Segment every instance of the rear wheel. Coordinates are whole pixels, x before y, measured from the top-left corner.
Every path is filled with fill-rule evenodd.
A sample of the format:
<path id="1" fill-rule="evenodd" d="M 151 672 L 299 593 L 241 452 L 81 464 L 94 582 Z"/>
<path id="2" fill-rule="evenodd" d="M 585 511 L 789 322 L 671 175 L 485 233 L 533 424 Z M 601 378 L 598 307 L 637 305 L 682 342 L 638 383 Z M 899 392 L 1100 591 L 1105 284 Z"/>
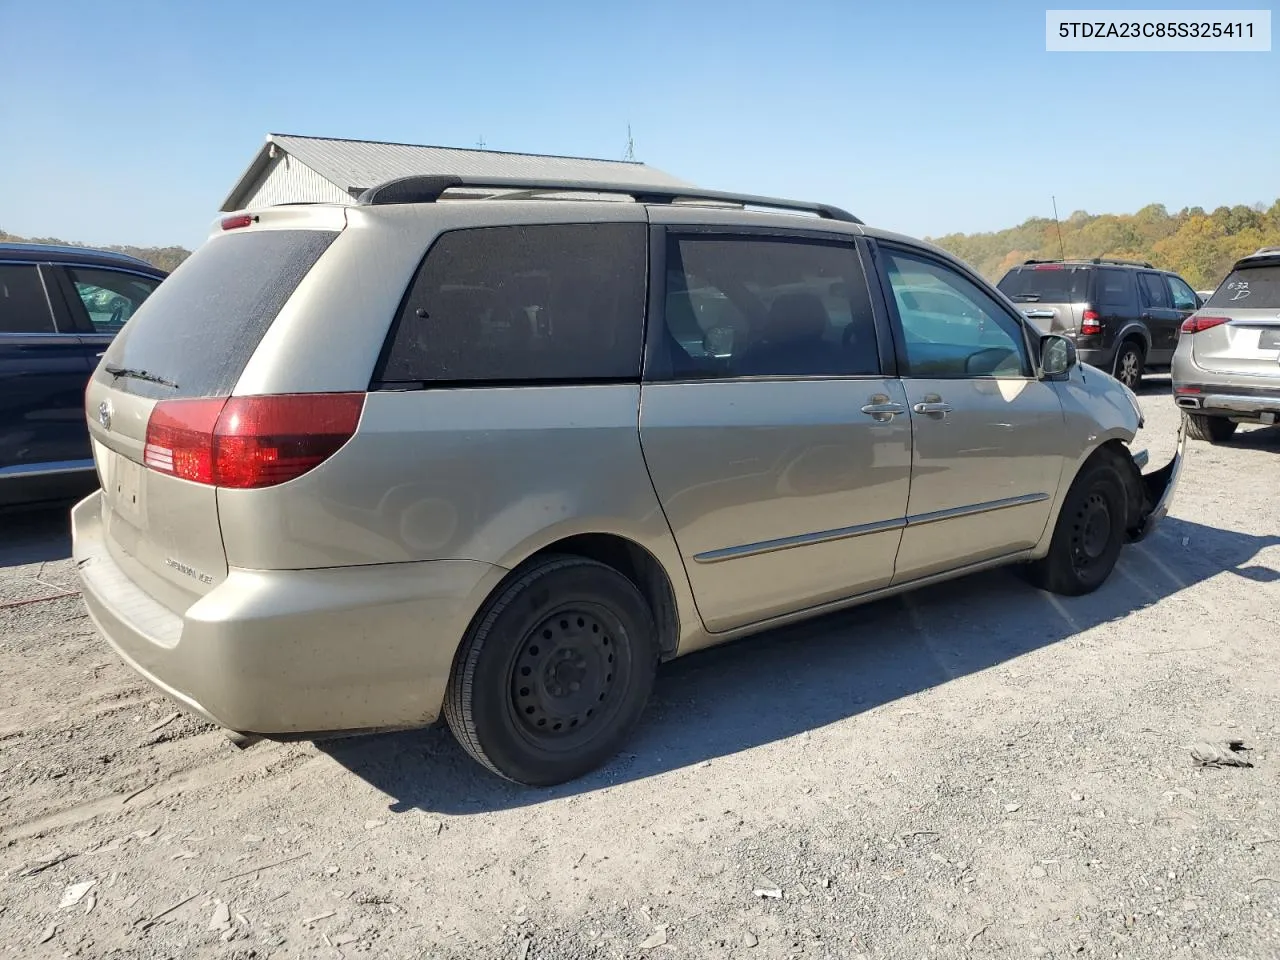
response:
<path id="1" fill-rule="evenodd" d="M 1050 592 L 1072 596 L 1090 593 L 1102 585 L 1113 570 L 1124 542 L 1127 522 L 1127 502 L 1123 479 L 1107 453 L 1099 453 L 1086 463 L 1073 482 L 1064 501 L 1047 555 L 1029 565 L 1029 577 L 1034 584 Z"/>
<path id="2" fill-rule="evenodd" d="M 1229 440 L 1237 430 L 1238 424 L 1234 421 L 1221 417 L 1186 413 L 1188 437 L 1213 443 Z"/>
<path id="3" fill-rule="evenodd" d="M 1141 344 L 1130 340 L 1120 344 L 1115 363 L 1115 378 L 1132 390 L 1136 391 L 1141 383 L 1144 369 L 1145 357 Z"/>
<path id="4" fill-rule="evenodd" d="M 536 561 L 488 601 L 462 643 L 444 703 L 446 721 L 465 750 L 496 774 L 523 784 L 545 786 L 566 782 L 595 769 L 613 756 L 637 724 L 652 688 L 658 657 L 656 629 L 648 605 L 634 583 L 612 568 L 579 556 L 551 556 Z"/>

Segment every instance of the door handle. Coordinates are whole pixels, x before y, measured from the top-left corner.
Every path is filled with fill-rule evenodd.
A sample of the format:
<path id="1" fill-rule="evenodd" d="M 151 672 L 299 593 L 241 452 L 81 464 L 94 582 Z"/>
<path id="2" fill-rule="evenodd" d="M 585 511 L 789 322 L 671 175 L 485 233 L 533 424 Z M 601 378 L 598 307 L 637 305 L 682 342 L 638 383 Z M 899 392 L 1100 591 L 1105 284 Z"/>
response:
<path id="1" fill-rule="evenodd" d="M 905 412 L 905 406 L 890 400 L 888 396 L 883 394 L 879 394 L 870 398 L 870 402 L 861 407 L 861 412 L 880 422 L 890 422 L 894 416 Z"/>
<path id="2" fill-rule="evenodd" d="M 937 417 L 941 417 L 953 410 L 952 406 L 937 395 L 929 395 L 921 402 L 914 404 L 912 408 L 915 413 Z"/>

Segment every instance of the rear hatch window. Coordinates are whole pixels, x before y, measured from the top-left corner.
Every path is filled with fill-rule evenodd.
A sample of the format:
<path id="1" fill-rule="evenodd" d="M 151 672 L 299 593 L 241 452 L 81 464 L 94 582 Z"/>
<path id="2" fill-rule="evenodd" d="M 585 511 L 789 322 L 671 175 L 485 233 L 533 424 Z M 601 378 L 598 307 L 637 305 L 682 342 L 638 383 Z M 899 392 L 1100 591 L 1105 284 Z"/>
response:
<path id="1" fill-rule="evenodd" d="M 1088 299 L 1088 283 L 1090 268 L 1081 266 L 1064 266 L 1057 263 L 1015 267 L 999 282 L 998 287 L 1009 298 L 1020 303 L 1080 303 Z"/>
<path id="2" fill-rule="evenodd" d="M 1216 290 L 1206 303 L 1205 309 L 1280 309 L 1280 262 L 1234 270 Z"/>
<path id="3" fill-rule="evenodd" d="M 274 319 L 300 283 L 338 235 L 335 231 L 303 230 L 258 230 L 217 236 L 204 244 L 160 285 L 125 326 L 106 352 L 100 371 L 127 371 L 119 377 L 104 376 L 117 391 L 159 399 L 229 396 Z"/>

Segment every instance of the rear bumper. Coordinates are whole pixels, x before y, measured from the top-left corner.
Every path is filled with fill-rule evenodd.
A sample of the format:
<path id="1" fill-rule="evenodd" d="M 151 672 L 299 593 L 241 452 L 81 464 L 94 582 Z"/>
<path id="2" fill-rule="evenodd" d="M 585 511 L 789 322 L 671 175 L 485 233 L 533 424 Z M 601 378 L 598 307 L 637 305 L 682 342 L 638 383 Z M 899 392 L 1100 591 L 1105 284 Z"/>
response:
<path id="1" fill-rule="evenodd" d="M 225 580 L 183 612 L 170 611 L 131 582 L 108 551 L 102 522 L 100 494 L 95 492 L 72 509 L 73 547 L 82 593 L 92 619 L 118 654 L 140 675 L 187 709 L 235 732 L 281 736 L 426 725 L 438 717 L 454 654 L 473 612 L 506 571 L 489 564 L 450 560 L 291 571 L 231 570 Z"/>
<path id="2" fill-rule="evenodd" d="M 1114 369 L 1116 348 L 1114 344 L 1109 347 L 1095 347 L 1077 348 L 1077 356 L 1079 361 L 1090 365 L 1109 373 Z"/>
<path id="3" fill-rule="evenodd" d="M 1175 385 L 1175 402 L 1181 409 L 1239 419 L 1256 420 L 1268 419 L 1269 422 L 1280 415 L 1280 386 L 1269 395 L 1262 391 L 1244 392 L 1233 392 L 1229 386 L 1217 389 L 1202 386 L 1199 393 L 1179 393 L 1179 385 Z M 1268 413 L 1272 416 L 1264 418 Z"/>

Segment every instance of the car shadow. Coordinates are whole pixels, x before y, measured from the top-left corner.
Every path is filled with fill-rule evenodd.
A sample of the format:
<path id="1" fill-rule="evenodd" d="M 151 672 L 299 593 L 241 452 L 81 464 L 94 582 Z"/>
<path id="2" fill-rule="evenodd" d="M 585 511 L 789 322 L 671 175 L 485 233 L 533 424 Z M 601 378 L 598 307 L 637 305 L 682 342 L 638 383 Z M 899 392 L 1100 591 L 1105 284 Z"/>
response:
<path id="1" fill-rule="evenodd" d="M 70 503 L 21 508 L 13 507 L 0 510 L 0 567 L 16 566 L 67 559 L 71 556 L 70 518 Z"/>
<path id="2" fill-rule="evenodd" d="M 978 574 L 690 655 L 662 666 L 644 721 L 624 752 L 601 769 L 577 781 L 547 789 L 523 788 L 494 777 L 469 758 L 444 728 L 318 742 L 317 748 L 391 798 L 390 811 L 422 810 L 458 815 L 512 808 L 590 792 L 660 774 L 815 730 L 959 677 L 985 670 L 1103 623 L 1121 619 L 1183 589 L 1225 572 L 1263 582 L 1280 577 L 1276 570 L 1253 563 L 1260 551 L 1280 542 L 1280 537 L 1252 536 L 1167 517 L 1148 542 L 1126 549 L 1116 573 L 1096 593 L 1080 598 L 1052 597 L 1028 586 L 1016 573 L 1006 570 Z"/>
<path id="3" fill-rule="evenodd" d="M 1222 447 L 1280 452 L 1280 426 L 1270 426 L 1239 430 L 1230 440 L 1219 443 Z"/>

